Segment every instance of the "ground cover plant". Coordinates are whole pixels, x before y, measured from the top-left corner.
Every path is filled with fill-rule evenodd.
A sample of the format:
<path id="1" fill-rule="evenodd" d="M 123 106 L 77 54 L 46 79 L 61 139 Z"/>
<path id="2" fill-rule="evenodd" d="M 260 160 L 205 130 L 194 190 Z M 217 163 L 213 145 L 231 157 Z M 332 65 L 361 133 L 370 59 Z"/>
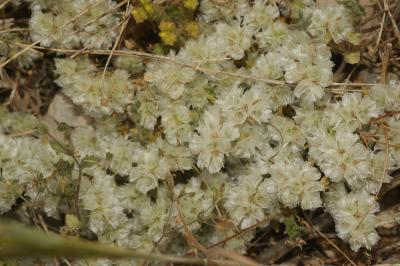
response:
<path id="1" fill-rule="evenodd" d="M 0 254 L 4 265 L 137 265 L 154 264 L 151 254 L 175 263 L 246 265 L 281 263 L 309 265 L 365 265 L 397 262 L 398 239 L 400 146 L 400 82 L 398 77 L 400 4 L 396 1 L 314 0 L 229 0 L 123 1 L 103 0 L 9 0 L 1 2 L 0 42 L 0 217 L 18 221 L 50 233 L 126 248 L 141 255 L 140 259 L 74 258 L 57 253 L 51 258 L 35 258 L 28 252 L 25 258 L 11 258 L 3 251 L 12 237 L 0 242 Z"/>

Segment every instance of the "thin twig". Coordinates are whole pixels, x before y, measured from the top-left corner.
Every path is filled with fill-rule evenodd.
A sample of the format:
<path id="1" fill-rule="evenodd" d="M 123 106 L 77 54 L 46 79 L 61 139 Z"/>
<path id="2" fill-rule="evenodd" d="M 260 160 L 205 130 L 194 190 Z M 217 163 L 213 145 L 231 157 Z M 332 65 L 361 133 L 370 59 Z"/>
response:
<path id="1" fill-rule="evenodd" d="M 392 46 L 392 45 L 393 44 L 389 43 L 384 47 L 382 58 L 381 75 L 381 80 L 380 80 L 383 84 L 387 84 L 387 75 L 389 60 L 391 52 Z"/>
<path id="2" fill-rule="evenodd" d="M 388 5 L 387 4 L 386 0 L 383 0 L 385 8 L 385 11 L 387 11 L 387 13 L 392 24 L 394 31 L 394 32 L 395 35 L 398 39 L 400 43 L 400 34 L 399 29 L 396 22 L 395 18 L 394 18 L 392 13 Z"/>
<path id="3" fill-rule="evenodd" d="M 12 1 L 10 0 L 6 0 L 5 2 L 0 5 L 0 10 L 10 2 Z"/>
<path id="4" fill-rule="evenodd" d="M 270 221 L 274 218 L 272 217 L 270 217 L 262 220 L 244 229 L 243 229 L 239 232 L 224 239 L 207 247 L 207 249 L 210 249 L 218 246 L 223 245 L 227 242 L 243 234 L 256 228 L 261 225 Z"/>
<path id="5" fill-rule="evenodd" d="M 295 87 L 297 84 L 290 84 L 285 81 L 281 80 L 273 80 L 251 75 L 231 72 L 219 70 L 214 70 L 197 66 L 177 59 L 166 56 L 158 55 L 153 54 L 139 51 L 127 50 L 115 50 L 113 53 L 114 55 L 142 57 L 160 61 L 167 62 L 179 65 L 183 67 L 188 67 L 200 72 L 218 75 L 218 74 L 227 76 L 235 78 L 241 78 L 256 81 L 262 82 L 267 84 L 276 85 L 285 85 Z M 331 87 L 343 86 L 343 85 L 355 87 L 366 86 L 373 86 L 384 85 L 377 83 L 346 83 L 334 82 L 329 86 L 325 88 L 327 89 Z M 40 50 L 45 50 L 57 52 L 62 53 L 74 53 L 82 50 L 71 49 L 53 48 L 49 48 L 38 46 L 32 45 L 34 46 L 28 45 L 31 47 Z M 81 52 L 82 54 L 101 55 L 110 55 L 111 51 L 109 50 L 86 50 Z M 26 44 L 16 43 L 15 45 L 23 46 L 27 46 Z"/>
<path id="6" fill-rule="evenodd" d="M 4 68 L 6 65 L 35 46 L 47 38 L 51 34 L 46 34 L 46 35 L 29 45 L 8 59 L 0 65 L 0 69 Z M 100 0 L 100 1 L 90 6 L 75 16 L 59 27 L 58 27 L 54 30 L 55 32 L 63 29 L 71 23 L 88 12 L 93 8 L 99 5 L 105 1 L 106 0 Z"/>
<path id="7" fill-rule="evenodd" d="M 303 220 L 303 222 L 307 224 L 310 227 L 319 235 L 324 239 L 340 253 L 354 266 L 357 266 L 357 264 L 343 251 L 332 241 L 321 232 L 318 228 L 314 227 L 310 220 L 307 216 L 305 216 L 308 221 Z"/>
<path id="8" fill-rule="evenodd" d="M 384 177 L 385 177 L 388 166 L 389 160 L 389 138 L 388 136 L 389 130 L 390 129 L 385 126 L 383 126 L 385 141 L 386 145 L 385 146 L 385 156 L 384 161 L 383 168 L 379 184 L 379 186 L 376 193 L 375 198 L 378 199 L 379 194 L 383 184 Z"/>
<path id="9" fill-rule="evenodd" d="M 130 13 L 130 0 L 128 0 L 126 11 L 124 17 L 124 21 L 121 28 L 120 32 L 115 42 L 109 55 L 105 65 L 103 71 L 101 78 L 100 88 L 102 88 L 104 81 L 105 76 L 108 66 L 115 51 L 119 44 L 123 34 L 128 24 L 131 17 L 129 13 Z"/>
<path id="10" fill-rule="evenodd" d="M 383 14 L 379 30 L 378 37 L 376 41 L 374 52 L 375 54 L 378 50 L 379 44 L 381 40 L 384 27 L 384 26 L 386 19 L 386 13 L 387 15 L 386 9 Z"/>

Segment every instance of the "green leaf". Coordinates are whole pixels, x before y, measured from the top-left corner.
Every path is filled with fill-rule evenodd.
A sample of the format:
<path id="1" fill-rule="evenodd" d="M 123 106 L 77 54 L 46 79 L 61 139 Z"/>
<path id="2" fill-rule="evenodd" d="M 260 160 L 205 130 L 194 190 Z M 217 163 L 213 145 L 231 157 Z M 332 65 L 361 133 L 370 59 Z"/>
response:
<path id="1" fill-rule="evenodd" d="M 60 153 L 61 153 L 71 156 L 72 154 L 71 150 L 70 150 L 62 145 L 60 142 L 54 140 L 50 140 L 49 143 L 52 148 L 56 151 Z"/>
<path id="2" fill-rule="evenodd" d="M 304 227 L 299 225 L 296 220 L 294 216 L 290 216 L 292 217 L 287 218 L 284 220 L 285 230 L 285 234 L 289 236 L 290 239 L 294 239 L 301 236 L 305 231 L 306 231 Z"/>
<path id="3" fill-rule="evenodd" d="M 66 214 L 65 221 L 67 229 L 73 231 L 79 229 L 79 228 L 81 224 L 80 220 L 74 215 L 70 214 Z"/>
<path id="4" fill-rule="evenodd" d="M 82 168 L 87 168 L 92 166 L 99 162 L 99 158 L 95 156 L 87 156 L 82 159 L 80 164 Z"/>

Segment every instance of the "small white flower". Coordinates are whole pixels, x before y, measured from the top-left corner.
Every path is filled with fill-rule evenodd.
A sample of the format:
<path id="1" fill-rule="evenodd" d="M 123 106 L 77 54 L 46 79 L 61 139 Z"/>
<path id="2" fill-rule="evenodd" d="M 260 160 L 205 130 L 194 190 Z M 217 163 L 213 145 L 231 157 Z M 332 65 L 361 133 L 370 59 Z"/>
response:
<path id="1" fill-rule="evenodd" d="M 316 168 L 309 166 L 307 162 L 296 160 L 291 161 L 280 161 L 270 166 L 271 181 L 275 184 L 277 191 L 277 195 L 283 204 L 288 207 L 293 208 L 300 204 L 302 209 L 314 209 L 322 206 L 322 202 L 320 196 L 320 194 L 324 189 L 322 185 L 319 181 L 321 175 Z"/>
<path id="2" fill-rule="evenodd" d="M 228 154 L 231 150 L 231 142 L 239 137 L 239 129 L 232 124 L 224 122 L 221 116 L 221 111 L 216 106 L 205 111 L 202 121 L 197 129 L 198 133 L 194 135 L 190 142 L 190 148 L 194 154 L 198 154 L 197 165 L 201 168 L 207 168 L 212 174 L 217 172 L 224 166 L 224 156 Z"/>
<path id="3" fill-rule="evenodd" d="M 328 196 L 326 199 L 329 203 L 331 207 L 331 214 L 333 215 L 336 225 L 336 229 L 338 236 L 344 240 L 349 242 L 351 247 L 354 251 L 358 251 L 361 246 L 365 247 L 369 249 L 379 241 L 379 237 L 375 229 L 377 222 L 375 214 L 379 209 L 379 204 L 375 201 L 374 196 L 369 195 L 366 191 L 355 191 L 343 195 L 334 202 Z"/>
<path id="4" fill-rule="evenodd" d="M 236 60 L 241 59 L 244 55 L 245 51 L 250 48 L 251 44 L 251 37 L 252 33 L 248 27 L 241 27 L 238 23 L 231 25 L 224 23 L 220 23 L 216 25 L 216 35 L 218 39 L 219 46 L 224 50 L 226 54 Z"/>

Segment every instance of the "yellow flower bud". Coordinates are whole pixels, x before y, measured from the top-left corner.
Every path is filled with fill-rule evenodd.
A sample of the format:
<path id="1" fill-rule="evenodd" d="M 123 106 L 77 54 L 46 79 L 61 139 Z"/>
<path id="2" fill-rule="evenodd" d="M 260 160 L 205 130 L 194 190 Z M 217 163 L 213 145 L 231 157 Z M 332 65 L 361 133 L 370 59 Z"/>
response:
<path id="1" fill-rule="evenodd" d="M 188 23 L 185 26 L 185 30 L 189 36 L 195 38 L 199 36 L 200 34 L 200 29 L 199 24 L 193 21 Z"/>
<path id="2" fill-rule="evenodd" d="M 153 4 L 151 3 L 147 3 L 149 4 L 144 4 L 143 6 L 146 12 L 151 15 L 153 14 L 155 10 Z"/>
<path id="3" fill-rule="evenodd" d="M 198 0 L 184 0 L 184 7 L 188 9 L 195 10 L 197 7 L 199 3 L 198 4 Z"/>
<path id="4" fill-rule="evenodd" d="M 159 33 L 159 35 L 161 38 L 164 44 L 169 45 L 173 45 L 177 40 L 177 36 L 174 32 L 168 31 L 163 31 Z"/>
<path id="5" fill-rule="evenodd" d="M 169 21 L 164 21 L 163 19 L 159 25 L 160 32 L 161 31 L 173 31 L 177 28 L 176 27 L 174 23 Z"/>
<path id="6" fill-rule="evenodd" d="M 139 23 L 143 22 L 148 19 L 148 16 L 145 10 L 141 7 L 136 7 L 132 9 L 131 13 L 137 23 Z"/>

